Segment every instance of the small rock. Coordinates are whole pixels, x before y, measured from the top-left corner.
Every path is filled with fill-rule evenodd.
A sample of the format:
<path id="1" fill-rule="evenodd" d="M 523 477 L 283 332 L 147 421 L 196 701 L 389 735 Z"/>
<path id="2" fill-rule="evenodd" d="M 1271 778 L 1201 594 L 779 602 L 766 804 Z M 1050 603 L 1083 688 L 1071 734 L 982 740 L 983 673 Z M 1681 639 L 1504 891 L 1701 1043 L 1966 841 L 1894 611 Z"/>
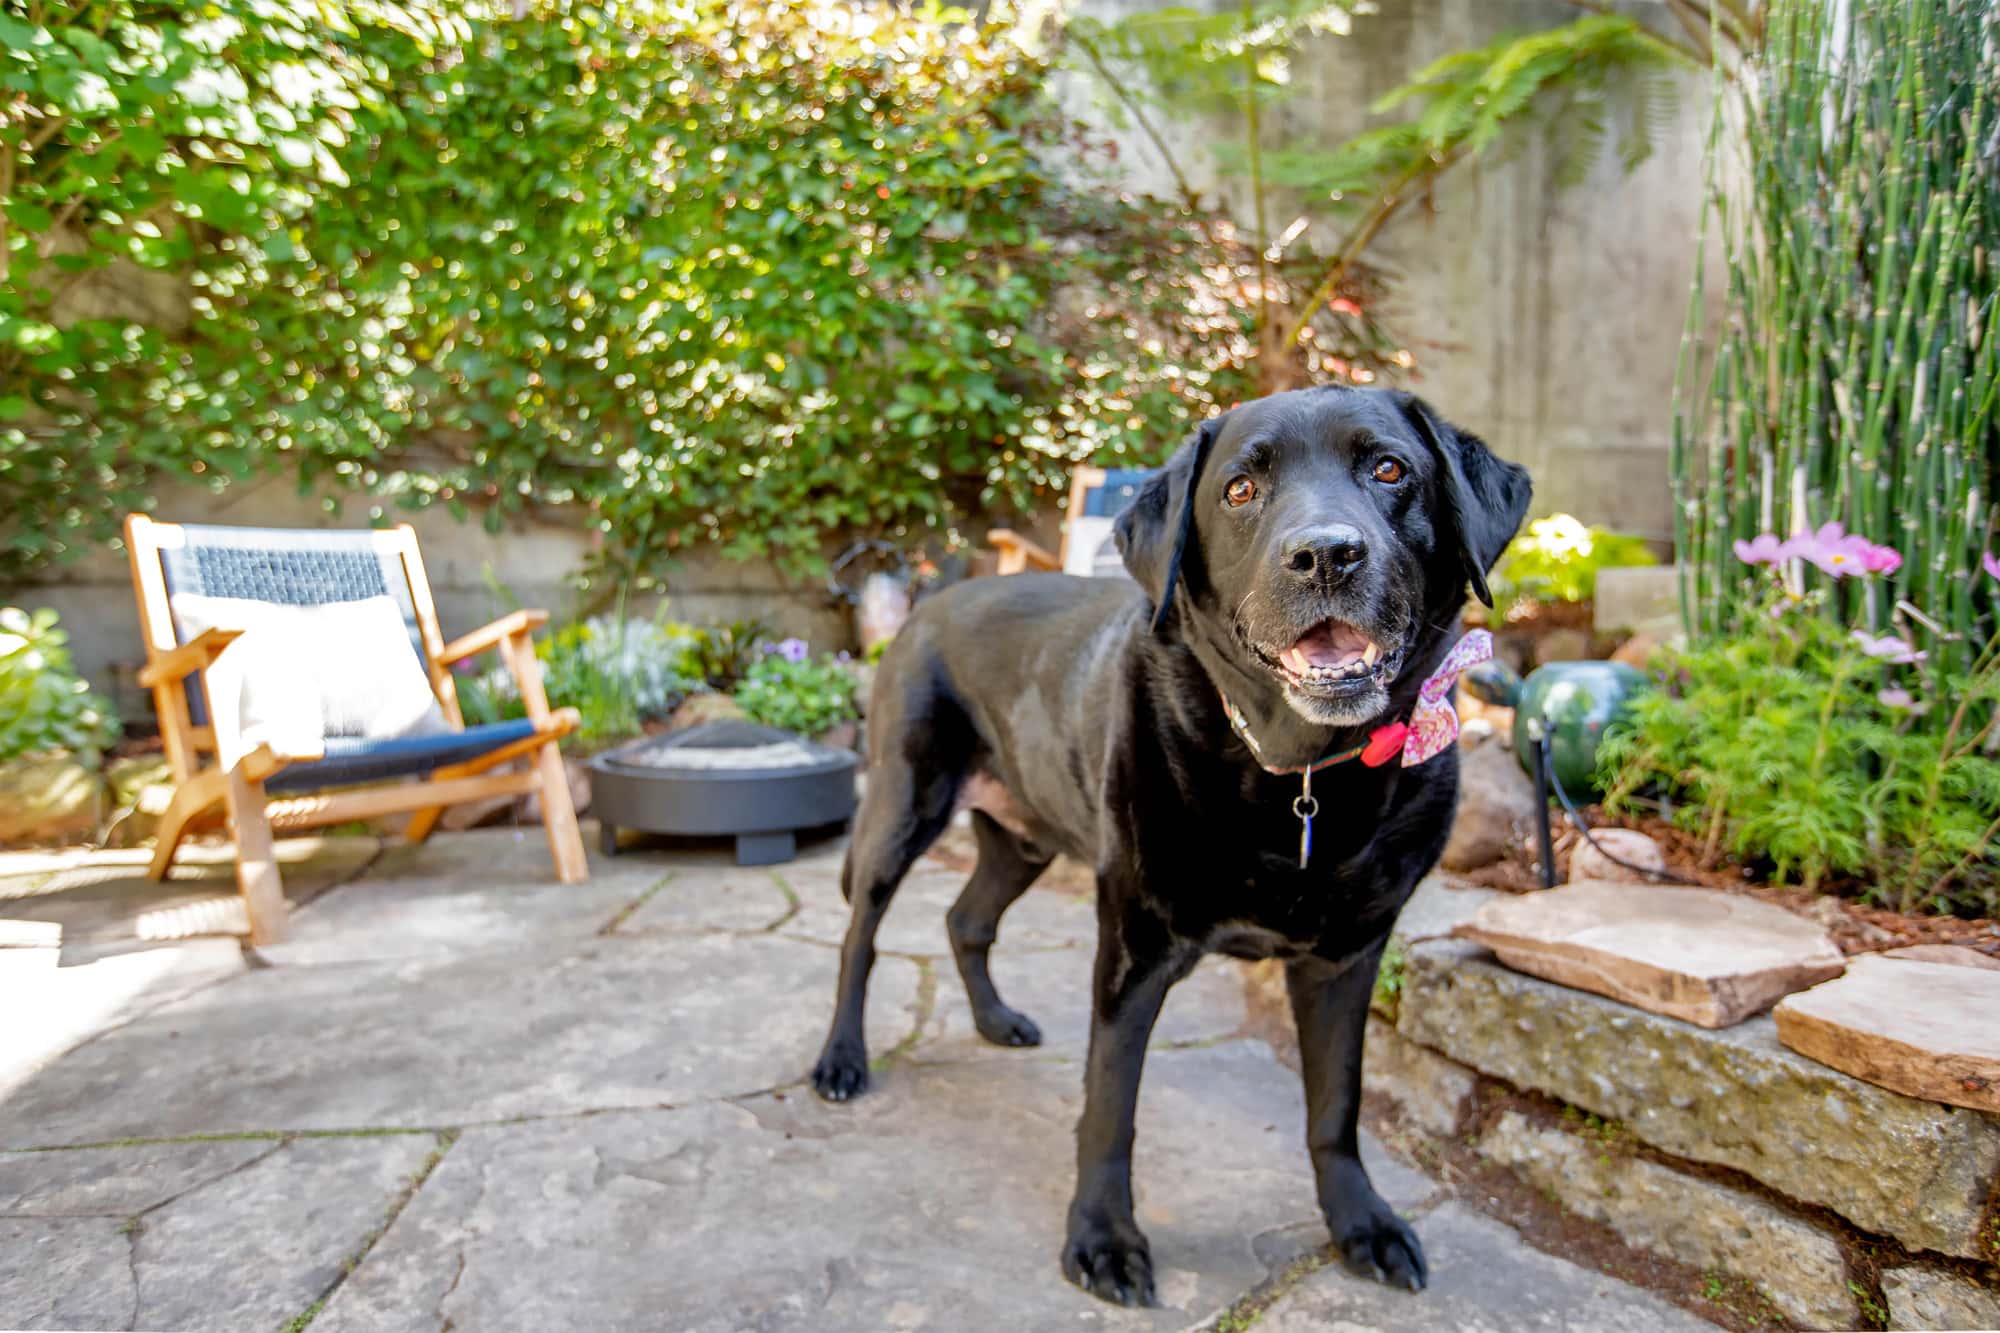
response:
<path id="1" fill-rule="evenodd" d="M 1453 933 L 1490 947 L 1507 967 L 1707 1028 L 1729 1027 L 1759 1013 L 1787 995 L 1841 974 L 1845 960 L 1825 933 L 1791 912 L 1754 899 L 1707 889 L 1664 887 L 1600 881 L 1576 881 L 1550 891 L 1493 900 Z"/>
<path id="2" fill-rule="evenodd" d="M 1652 658 L 1666 645 L 1663 637 L 1651 631 L 1640 631 L 1631 635 L 1612 652 L 1610 660 L 1642 668 L 1647 667 Z"/>
<path id="3" fill-rule="evenodd" d="M 1863 956 L 1853 959 L 1840 979 L 1787 998 L 1773 1013 L 1780 1039 L 1791 1049 L 1849 1075 L 1909 1096 L 1991 1112 L 2000 1112 L 2000 1028 L 1992 1020 L 2000 1011 L 2000 972 L 1931 962 Z"/>
<path id="4" fill-rule="evenodd" d="M 1587 660 L 1591 658 L 1591 635 L 1582 629 L 1561 627 L 1549 630 L 1538 637 L 1534 644 L 1534 655 L 1537 665 L 1553 662 Z"/>
<path id="5" fill-rule="evenodd" d="M 1620 881 L 1644 883 L 1656 883 L 1645 871 L 1662 871 L 1666 869 L 1665 857 L 1656 841 L 1647 834 L 1634 830 L 1605 828 L 1591 830 L 1589 840 L 1581 841 L 1572 854 L 1569 864 L 1570 881 Z M 1639 869 L 1630 869 L 1620 861 Z"/>
<path id="6" fill-rule="evenodd" d="M 1506 854 L 1510 843 L 1526 836 L 1532 826 L 1536 801 L 1533 786 L 1510 748 L 1489 744 L 1465 752 L 1460 760 L 1460 792 L 1456 815 L 1440 863 L 1447 870 L 1465 872 L 1497 862 Z"/>
<path id="7" fill-rule="evenodd" d="M 1955 1274 L 1928 1268 L 1912 1266 L 1887 1270 L 1882 1274 L 1882 1288 L 1888 1307 L 1888 1327 L 1893 1330 L 1951 1330 L 2000 1328 L 2000 1294 Z"/>
<path id="8" fill-rule="evenodd" d="M 104 785 L 96 773 L 75 759 L 65 755 L 23 757 L 0 765 L 0 843 L 61 843 L 85 840 L 96 831 L 105 807 Z"/>
<path id="9" fill-rule="evenodd" d="M 747 720 L 747 716 L 734 698 L 725 694 L 709 691 L 690 696 L 674 711 L 667 724 L 670 731 L 677 730 L 712 721 Z"/>
<path id="10" fill-rule="evenodd" d="M 1880 954 L 1882 958 L 1909 960 L 2000 971 L 2000 959 L 1965 946 L 1945 944 L 1923 944 L 1887 950 Z"/>

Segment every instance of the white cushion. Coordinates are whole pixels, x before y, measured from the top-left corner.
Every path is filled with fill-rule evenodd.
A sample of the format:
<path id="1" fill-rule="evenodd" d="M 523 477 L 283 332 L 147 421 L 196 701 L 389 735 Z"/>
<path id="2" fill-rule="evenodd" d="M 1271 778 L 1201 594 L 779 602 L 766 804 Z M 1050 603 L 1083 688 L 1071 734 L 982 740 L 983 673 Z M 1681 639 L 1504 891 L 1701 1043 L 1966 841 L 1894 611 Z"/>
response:
<path id="1" fill-rule="evenodd" d="M 380 740 L 433 734 L 450 729 L 416 655 L 398 605 L 388 595 L 309 607 L 179 593 L 169 603 L 183 643 L 212 628 L 243 631 L 205 673 L 218 747 L 225 764 L 265 741 L 281 753 L 313 753 L 324 739 L 339 737 Z"/>

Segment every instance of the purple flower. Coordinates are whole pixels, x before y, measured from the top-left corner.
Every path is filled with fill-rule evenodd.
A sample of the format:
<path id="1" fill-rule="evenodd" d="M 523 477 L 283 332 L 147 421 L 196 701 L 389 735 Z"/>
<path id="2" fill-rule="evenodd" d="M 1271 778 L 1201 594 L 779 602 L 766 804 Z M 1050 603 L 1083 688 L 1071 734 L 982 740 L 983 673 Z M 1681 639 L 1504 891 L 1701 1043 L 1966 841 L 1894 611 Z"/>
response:
<path id="1" fill-rule="evenodd" d="M 804 662 L 809 655 L 809 647 L 805 640 L 793 637 L 782 640 L 771 649 L 788 662 L 796 664 Z"/>
<path id="2" fill-rule="evenodd" d="M 2000 557 L 1996 557 L 1992 552 L 1982 554 L 1981 567 L 1988 575 L 1996 579 L 2000 579 Z"/>
<path id="3" fill-rule="evenodd" d="M 1785 546 L 1775 534 L 1763 533 L 1748 541 L 1738 540 L 1732 544 L 1734 553 L 1741 562 L 1752 565 L 1781 563 L 1787 556 Z"/>
<path id="4" fill-rule="evenodd" d="M 1909 691 L 1902 689 L 1886 689 L 1878 692 L 1877 699 L 1883 706 L 1896 710 L 1909 710 L 1913 708 L 1915 701 Z"/>
<path id="5" fill-rule="evenodd" d="M 1866 655 L 1895 665 L 1921 663 L 1928 657 L 1925 652 L 1915 650 L 1906 640 L 1893 636 L 1884 636 L 1876 638 L 1861 630 L 1855 630 L 1851 635 Z"/>

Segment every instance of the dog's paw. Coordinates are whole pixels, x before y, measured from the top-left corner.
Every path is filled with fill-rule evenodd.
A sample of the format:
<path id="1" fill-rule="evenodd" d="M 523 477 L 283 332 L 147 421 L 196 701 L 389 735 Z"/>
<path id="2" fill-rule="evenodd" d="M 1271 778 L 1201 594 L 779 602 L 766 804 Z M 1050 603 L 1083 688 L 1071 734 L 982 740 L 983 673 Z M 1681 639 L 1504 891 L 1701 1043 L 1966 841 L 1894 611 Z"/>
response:
<path id="1" fill-rule="evenodd" d="M 1135 1226 L 1128 1223 L 1121 1226 L 1101 1224 L 1073 1225 L 1063 1251 L 1062 1263 L 1065 1276 L 1084 1290 L 1104 1300 L 1126 1307 L 1149 1307 L 1157 1304 L 1148 1242 Z"/>
<path id="2" fill-rule="evenodd" d="M 822 1099 L 833 1102 L 844 1102 L 865 1092 L 869 1084 L 869 1069 L 864 1049 L 841 1043 L 828 1044 L 811 1073 L 812 1087 Z"/>
<path id="3" fill-rule="evenodd" d="M 1035 1047 L 1042 1043 L 1042 1035 L 1037 1025 L 1027 1016 L 1004 1005 L 995 1005 L 990 1010 L 974 1012 L 975 1025 L 981 1037 L 993 1044 L 1010 1047 Z"/>
<path id="4" fill-rule="evenodd" d="M 1363 1208 L 1342 1224 L 1328 1220 L 1335 1245 L 1350 1269 L 1387 1284 L 1418 1292 L 1428 1285 L 1428 1267 L 1423 1248 L 1412 1228 L 1372 1191 Z"/>

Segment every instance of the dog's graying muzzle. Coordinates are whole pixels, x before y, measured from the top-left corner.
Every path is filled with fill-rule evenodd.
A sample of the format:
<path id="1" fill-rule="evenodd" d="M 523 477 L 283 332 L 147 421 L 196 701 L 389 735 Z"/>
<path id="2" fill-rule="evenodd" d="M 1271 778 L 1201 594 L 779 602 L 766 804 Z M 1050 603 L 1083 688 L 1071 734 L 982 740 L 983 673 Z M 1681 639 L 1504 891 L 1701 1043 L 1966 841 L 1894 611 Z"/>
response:
<path id="1" fill-rule="evenodd" d="M 1307 582 L 1329 586 L 1353 574 L 1367 559 L 1367 544 L 1361 532 L 1352 525 L 1343 523 L 1324 523 L 1301 529 L 1284 542 L 1281 552 L 1281 563 L 1287 572 Z"/>

